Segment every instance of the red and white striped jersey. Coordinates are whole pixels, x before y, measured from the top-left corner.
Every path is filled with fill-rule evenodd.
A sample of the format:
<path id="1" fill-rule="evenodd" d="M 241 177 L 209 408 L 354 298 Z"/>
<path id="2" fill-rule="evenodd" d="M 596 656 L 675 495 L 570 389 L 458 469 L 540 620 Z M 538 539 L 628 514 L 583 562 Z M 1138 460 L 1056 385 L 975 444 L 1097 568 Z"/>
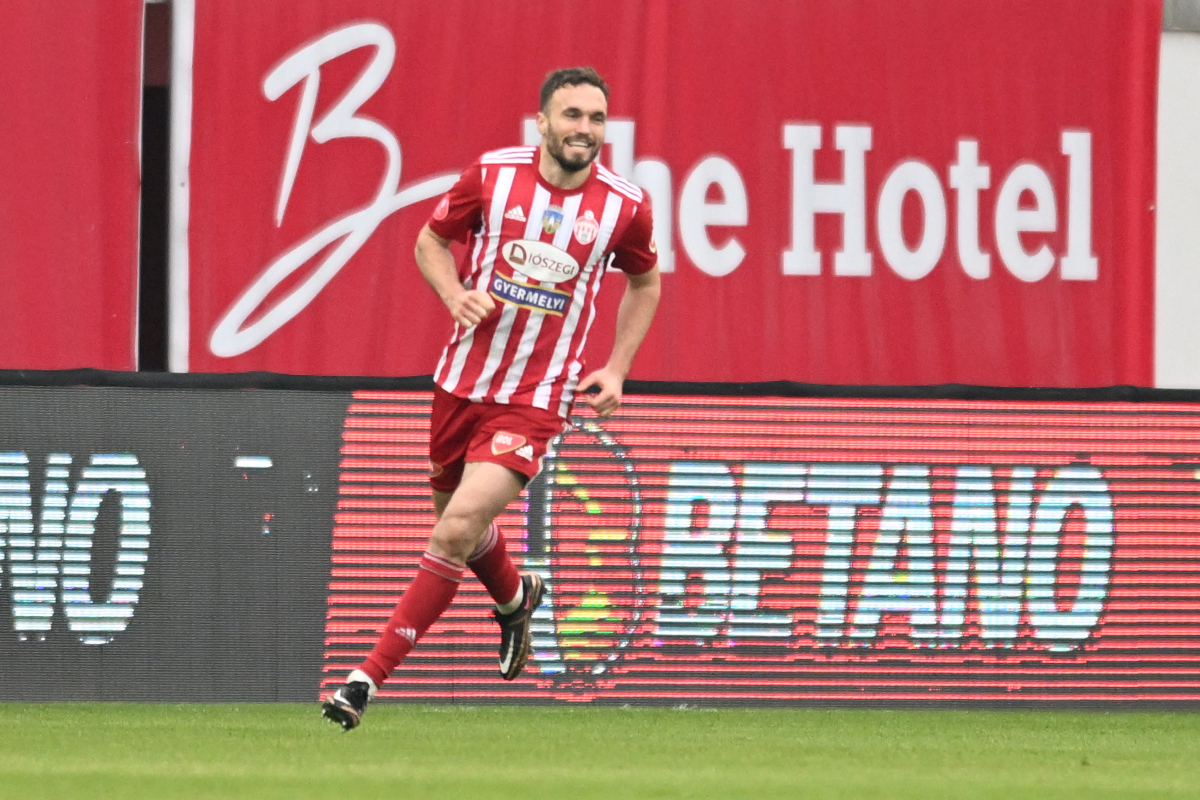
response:
<path id="1" fill-rule="evenodd" d="M 524 405 L 550 410 L 565 418 L 569 414 L 582 368 L 581 359 L 602 278 L 610 265 L 633 275 L 647 272 L 656 265 L 650 209 L 641 190 L 594 161 L 588 180 L 576 190 L 564 190 L 547 183 L 538 172 L 538 147 L 514 147 L 486 153 L 464 173 L 436 208 L 428 227 L 441 238 L 466 242 L 467 248 L 458 264 L 459 276 L 465 287 L 489 292 L 498 306 L 484 321 L 469 330 L 457 325 L 434 374 L 435 382 L 450 394 L 476 401 Z"/>

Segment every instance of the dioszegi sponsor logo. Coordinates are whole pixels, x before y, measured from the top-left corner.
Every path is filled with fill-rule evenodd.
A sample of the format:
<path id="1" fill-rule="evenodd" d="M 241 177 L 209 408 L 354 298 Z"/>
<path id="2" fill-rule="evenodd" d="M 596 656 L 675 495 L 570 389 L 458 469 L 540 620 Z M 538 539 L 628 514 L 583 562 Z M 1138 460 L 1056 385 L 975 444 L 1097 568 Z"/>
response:
<path id="1" fill-rule="evenodd" d="M 505 303 L 540 312 L 563 316 L 571 295 L 562 291 L 526 285 L 509 280 L 498 274 L 494 274 L 489 289 L 489 294 Z"/>
<path id="2" fill-rule="evenodd" d="M 572 279 L 580 273 L 580 265 L 571 255 L 549 244 L 533 240 L 517 240 L 507 243 L 501 250 L 506 261 L 518 271 L 531 279 L 543 282 L 556 283 Z"/>

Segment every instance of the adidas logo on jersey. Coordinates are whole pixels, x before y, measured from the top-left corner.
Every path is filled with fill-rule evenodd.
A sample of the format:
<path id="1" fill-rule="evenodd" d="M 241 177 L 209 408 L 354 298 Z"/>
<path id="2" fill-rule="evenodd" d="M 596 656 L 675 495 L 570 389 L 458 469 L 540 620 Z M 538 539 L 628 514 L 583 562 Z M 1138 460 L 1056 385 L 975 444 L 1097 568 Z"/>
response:
<path id="1" fill-rule="evenodd" d="M 504 218 L 520 222 L 526 222 L 527 220 L 521 207 L 518 205 L 509 210 L 504 214 Z"/>
<path id="2" fill-rule="evenodd" d="M 527 460 L 532 461 L 533 453 L 533 449 L 531 445 L 527 444 L 515 450 L 515 454 Z"/>

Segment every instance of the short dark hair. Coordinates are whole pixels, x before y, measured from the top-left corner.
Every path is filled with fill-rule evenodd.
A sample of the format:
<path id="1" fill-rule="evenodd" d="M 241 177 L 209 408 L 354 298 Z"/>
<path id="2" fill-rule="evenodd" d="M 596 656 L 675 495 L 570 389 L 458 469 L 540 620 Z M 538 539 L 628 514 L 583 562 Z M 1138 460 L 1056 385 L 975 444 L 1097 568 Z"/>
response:
<path id="1" fill-rule="evenodd" d="M 551 97 L 560 88 L 585 84 L 594 86 L 600 89 L 607 100 L 609 96 L 609 88 L 597 71 L 591 67 L 576 67 L 560 69 L 549 73 L 542 85 L 540 93 L 540 110 L 546 112 Z"/>

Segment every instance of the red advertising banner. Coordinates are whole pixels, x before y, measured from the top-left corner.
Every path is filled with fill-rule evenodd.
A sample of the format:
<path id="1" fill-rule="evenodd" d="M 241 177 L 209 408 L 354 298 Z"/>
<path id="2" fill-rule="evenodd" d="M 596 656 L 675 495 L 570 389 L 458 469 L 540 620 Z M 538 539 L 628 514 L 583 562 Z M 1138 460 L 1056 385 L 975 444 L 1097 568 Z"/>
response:
<path id="1" fill-rule="evenodd" d="M 536 618 L 533 658 L 520 680 L 508 685 L 495 674 L 497 635 L 486 593 L 473 578 L 380 693 L 379 698 L 442 701 L 769 704 L 825 702 L 1147 703 L 1200 701 L 1200 409 L 1184 404 L 641 396 L 629 398 L 617 417 L 601 420 L 586 409 L 550 449 L 544 471 L 500 521 L 517 559 L 546 576 L 553 590 Z M 337 685 L 366 655 L 415 569 L 434 521 L 427 486 L 428 393 L 358 392 L 346 415 L 328 600 L 323 689 Z"/>
<path id="2" fill-rule="evenodd" d="M 174 264 L 177 308 L 188 308 L 187 330 L 172 339 L 172 369 L 366 375 L 429 375 L 451 328 L 449 316 L 420 278 L 411 255 L 416 234 L 453 178 L 484 151 L 529 142 L 540 82 L 550 69 L 582 63 L 596 66 L 613 86 L 604 162 L 645 189 L 654 207 L 665 291 L 658 318 L 632 376 L 665 380 L 757 381 L 782 379 L 831 384 L 1144 385 L 1152 384 L 1156 76 L 1162 5 L 1156 0 L 1098 5 L 1088 0 L 965 3 L 948 0 L 762 2 L 621 0 L 597 7 L 579 2 L 330 0 L 315 2 L 195 0 L 187 261 Z M 606 359 L 622 280 L 612 277 L 588 348 L 592 362 Z"/>
<path id="3" fill-rule="evenodd" d="M 136 370 L 140 130 L 143 0 L 42 0 L 6 3 L 0 28 L 0 100 L 5 118 L 0 128 L 0 282 L 4 311 L 0 316 L 0 369 L 58 369 L 88 367 L 118 370 Z"/>

